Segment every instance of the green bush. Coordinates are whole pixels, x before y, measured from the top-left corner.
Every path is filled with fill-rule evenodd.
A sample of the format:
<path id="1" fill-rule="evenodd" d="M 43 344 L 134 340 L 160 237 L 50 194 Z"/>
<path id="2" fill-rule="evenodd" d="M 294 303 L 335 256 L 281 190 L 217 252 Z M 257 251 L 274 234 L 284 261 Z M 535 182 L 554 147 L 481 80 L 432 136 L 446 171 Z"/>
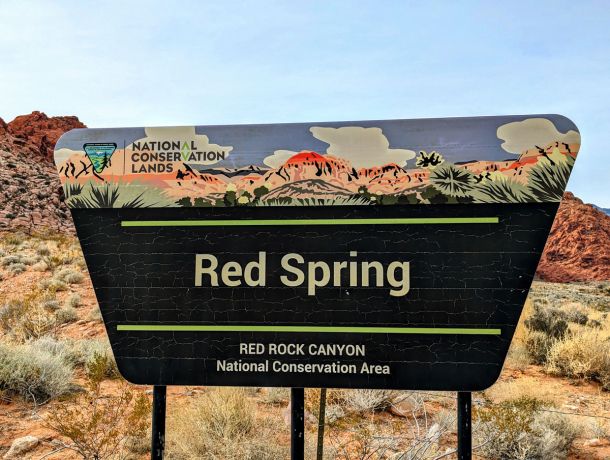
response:
<path id="1" fill-rule="evenodd" d="M 529 318 L 525 320 L 525 326 L 534 331 L 543 332 L 549 336 L 558 339 L 563 337 L 566 333 L 568 329 L 568 326 L 565 313 L 561 310 L 553 307 L 545 307 L 535 302 L 533 312 Z"/>

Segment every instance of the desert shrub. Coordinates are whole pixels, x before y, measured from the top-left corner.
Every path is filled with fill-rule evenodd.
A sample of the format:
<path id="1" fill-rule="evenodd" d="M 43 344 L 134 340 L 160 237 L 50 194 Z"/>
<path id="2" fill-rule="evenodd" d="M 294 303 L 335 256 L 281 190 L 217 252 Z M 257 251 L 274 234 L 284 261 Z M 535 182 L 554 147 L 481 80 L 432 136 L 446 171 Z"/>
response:
<path id="1" fill-rule="evenodd" d="M 36 253 L 40 256 L 48 256 L 52 253 L 51 252 L 49 248 L 46 243 L 40 243 L 40 244 L 36 249 Z"/>
<path id="2" fill-rule="evenodd" d="M 116 379 L 120 377 L 120 374 L 116 362 L 112 354 L 109 349 L 107 352 L 94 353 L 92 357 L 86 362 L 85 367 L 86 373 L 89 378 L 95 381 L 101 381 L 107 378 Z"/>
<path id="3" fill-rule="evenodd" d="M 547 370 L 551 373 L 558 375 L 572 378 L 599 381 L 604 389 L 610 390 L 610 342 L 604 333 L 598 329 L 582 328 L 554 342 L 548 354 L 547 365 Z"/>
<path id="4" fill-rule="evenodd" d="M 44 422 L 45 426 L 53 430 L 70 441 L 62 443 L 64 448 L 70 449 L 85 459 L 101 460 L 106 459 L 122 459 L 126 458 L 127 451 L 136 439 L 146 438 L 149 425 L 150 403 L 144 394 L 135 392 L 127 385 L 123 385 L 118 394 L 103 394 L 100 383 L 90 382 L 88 391 L 71 401 L 59 402 L 51 409 Z"/>
<path id="5" fill-rule="evenodd" d="M 69 306 L 65 306 L 56 311 L 56 318 L 57 324 L 64 324 L 73 322 L 78 319 L 78 314 L 75 308 Z"/>
<path id="6" fill-rule="evenodd" d="M 525 347 L 532 363 L 542 365 L 547 362 L 549 352 L 556 339 L 548 335 L 544 332 L 538 331 L 528 331 L 525 335 L 524 339 Z"/>
<path id="7" fill-rule="evenodd" d="M 32 265 L 32 269 L 39 272 L 43 272 L 47 271 L 49 267 L 48 266 L 45 261 L 40 261 Z"/>
<path id="8" fill-rule="evenodd" d="M 345 403 L 349 408 L 358 412 L 368 412 L 381 411 L 386 409 L 392 405 L 394 399 L 398 396 L 399 392 L 391 390 L 356 389 L 358 390 L 346 390 L 344 396 Z"/>
<path id="9" fill-rule="evenodd" d="M 556 338 L 560 338 L 564 336 L 568 330 L 568 326 L 565 313 L 561 310 L 553 307 L 545 307 L 535 302 L 533 312 L 529 318 L 525 320 L 525 324 L 530 330 L 542 332 L 551 337 Z"/>
<path id="10" fill-rule="evenodd" d="M 61 358 L 71 364 L 73 364 L 71 358 L 72 352 L 70 343 L 66 341 L 58 340 L 56 338 L 49 336 L 44 336 L 27 343 L 34 350 L 39 350 L 44 353 L 48 353 Z"/>
<path id="11" fill-rule="evenodd" d="M 168 459 L 181 459 L 204 458 L 216 460 L 273 460 L 286 457 L 286 452 L 275 444 L 271 438 L 271 429 L 264 423 L 257 423 L 255 416 L 255 406 L 246 396 L 242 388 L 218 388 L 196 397 L 174 416 L 169 419 L 167 450 Z"/>
<path id="12" fill-rule="evenodd" d="M 50 300 L 46 300 L 41 303 L 42 307 L 50 311 L 55 311 L 59 309 L 60 307 L 60 302 L 55 299 L 48 299 Z"/>
<path id="13" fill-rule="evenodd" d="M 49 332 L 55 327 L 55 319 L 43 308 L 41 299 L 42 295 L 40 291 L 34 290 L 26 295 L 21 299 L 12 299 L 4 302 L 0 308 L 0 328 L 11 341 L 20 343 L 46 335 Z"/>
<path id="14" fill-rule="evenodd" d="M 82 305 L 82 300 L 80 295 L 76 293 L 72 293 L 66 300 L 66 305 L 70 307 L 74 308 L 78 307 Z"/>
<path id="15" fill-rule="evenodd" d="M 68 284 L 76 284 L 81 283 L 84 279 L 84 275 L 78 271 L 68 267 L 58 271 L 55 275 L 56 279 Z"/>
<path id="16" fill-rule="evenodd" d="M 90 312 L 87 318 L 91 321 L 101 322 L 103 318 L 102 317 L 101 312 L 99 306 L 96 305 Z"/>
<path id="17" fill-rule="evenodd" d="M 481 438 L 482 452 L 485 456 L 504 460 L 521 459 L 543 460 L 552 459 L 558 460 L 566 458 L 568 451 L 578 432 L 568 418 L 561 414 L 544 412 L 545 403 L 538 399 L 527 397 L 522 397 L 517 399 L 502 402 L 489 407 L 477 410 L 477 415 L 479 422 L 476 436 Z"/>
<path id="18" fill-rule="evenodd" d="M 539 412 L 534 418 L 532 425 L 532 429 L 536 436 L 531 441 L 533 445 L 533 452 L 542 460 L 561 460 L 567 458 L 568 453 L 572 444 L 577 437 L 580 431 L 571 420 L 562 414 L 546 412 Z"/>
<path id="19" fill-rule="evenodd" d="M 40 288 L 45 289 L 52 293 L 63 291 L 65 291 L 68 289 L 68 285 L 63 281 L 59 279 L 55 278 L 44 278 L 39 284 Z"/>
<path id="20" fill-rule="evenodd" d="M 282 404 L 288 401 L 290 397 L 290 389 L 286 388 L 276 387 L 268 387 L 264 393 L 263 402 L 268 404 L 277 405 Z"/>
<path id="21" fill-rule="evenodd" d="M 25 272 L 27 268 L 25 264 L 21 263 L 16 263 L 9 266 L 8 269 L 11 273 L 15 274 L 19 274 Z"/>
<path id="22" fill-rule="evenodd" d="M 2 266 L 7 267 L 14 264 L 21 263 L 22 263 L 22 257 L 19 255 L 7 255 L 2 258 L 1 263 Z"/>
<path id="23" fill-rule="evenodd" d="M 586 325 L 589 319 L 588 314 L 581 308 L 576 307 L 572 307 L 564 310 L 566 316 L 566 320 L 570 322 L 582 325 Z"/>
<path id="24" fill-rule="evenodd" d="M 88 377 L 93 381 L 101 381 L 107 378 L 113 379 L 121 377 L 120 376 L 111 348 L 108 342 L 95 339 L 89 340 L 88 339 L 75 341 L 72 345 L 71 350 L 71 358 L 74 364 L 83 366 Z"/>
<path id="25" fill-rule="evenodd" d="M 69 392 L 71 388 L 70 382 L 72 378 L 73 369 L 62 357 L 36 345 L 28 344 L 10 346 L 0 343 L 0 390 L 6 393 L 17 395 L 29 401 L 39 404 Z"/>

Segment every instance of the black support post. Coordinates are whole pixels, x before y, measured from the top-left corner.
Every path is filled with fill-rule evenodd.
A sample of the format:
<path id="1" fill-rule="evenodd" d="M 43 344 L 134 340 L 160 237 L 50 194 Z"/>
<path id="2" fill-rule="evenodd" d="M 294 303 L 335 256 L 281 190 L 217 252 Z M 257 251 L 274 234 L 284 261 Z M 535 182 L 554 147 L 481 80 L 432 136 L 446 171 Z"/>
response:
<path id="1" fill-rule="evenodd" d="M 320 391 L 320 395 L 319 414 L 318 421 L 317 444 L 317 451 L 316 460 L 323 460 L 324 442 L 325 419 L 326 401 L 327 388 L 322 388 Z"/>
<path id="2" fill-rule="evenodd" d="M 152 425 L 151 459 L 152 460 L 162 460 L 164 456 L 165 440 L 166 399 L 166 386 L 154 386 L 153 389 Z"/>
<path id="3" fill-rule="evenodd" d="M 291 388 L 291 460 L 304 460 L 304 390 L 303 388 Z"/>
<path id="4" fill-rule="evenodd" d="M 471 392 L 458 392 L 457 401 L 457 409 L 458 441 L 457 456 L 458 460 L 471 460 L 472 456 L 472 436 L 471 413 Z"/>

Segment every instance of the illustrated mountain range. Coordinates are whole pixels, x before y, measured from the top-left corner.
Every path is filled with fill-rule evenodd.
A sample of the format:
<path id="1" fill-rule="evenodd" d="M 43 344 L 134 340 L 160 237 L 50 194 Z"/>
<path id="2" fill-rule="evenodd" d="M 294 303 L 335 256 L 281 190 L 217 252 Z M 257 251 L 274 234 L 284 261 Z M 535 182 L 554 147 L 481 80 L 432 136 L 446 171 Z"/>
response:
<path id="1" fill-rule="evenodd" d="M 347 159 L 311 151 L 295 153 L 277 168 L 257 165 L 251 165 L 238 168 L 210 167 L 196 167 L 183 162 L 176 162 L 171 172 L 144 174 L 125 174 L 126 159 L 130 158 L 130 151 L 117 150 L 105 170 L 98 173 L 81 154 L 75 153 L 58 166 L 69 196 L 79 201 L 79 206 L 89 207 L 80 187 L 91 181 L 99 185 L 106 182 L 120 188 L 132 187 L 143 192 L 139 195 L 141 204 L 158 206 L 168 202 L 184 206 L 211 206 L 289 204 L 306 204 L 314 200 L 323 200 L 325 204 L 369 204 L 471 202 L 516 202 L 539 201 L 555 194 L 559 201 L 579 146 L 555 142 L 542 147 L 537 146 L 522 153 L 518 158 L 499 161 L 470 161 L 455 163 L 446 162 L 439 152 L 421 152 L 417 162 L 420 166 L 408 169 L 393 163 L 367 168 L 354 168 Z M 154 186 L 154 197 L 143 189 L 143 185 Z"/>

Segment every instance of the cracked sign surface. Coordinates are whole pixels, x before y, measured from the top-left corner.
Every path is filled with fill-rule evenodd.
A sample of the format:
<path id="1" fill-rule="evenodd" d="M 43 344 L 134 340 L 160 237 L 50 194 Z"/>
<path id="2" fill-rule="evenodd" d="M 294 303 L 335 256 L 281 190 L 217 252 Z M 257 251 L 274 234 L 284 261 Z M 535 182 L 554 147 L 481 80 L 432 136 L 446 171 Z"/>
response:
<path id="1" fill-rule="evenodd" d="M 55 159 L 119 369 L 127 380 L 139 384 L 376 388 L 470 391 L 488 388 L 499 375 L 545 243 L 580 146 L 580 133 L 571 121 L 557 114 L 474 118 L 158 128 L 82 129 L 67 132 L 56 145 Z"/>

